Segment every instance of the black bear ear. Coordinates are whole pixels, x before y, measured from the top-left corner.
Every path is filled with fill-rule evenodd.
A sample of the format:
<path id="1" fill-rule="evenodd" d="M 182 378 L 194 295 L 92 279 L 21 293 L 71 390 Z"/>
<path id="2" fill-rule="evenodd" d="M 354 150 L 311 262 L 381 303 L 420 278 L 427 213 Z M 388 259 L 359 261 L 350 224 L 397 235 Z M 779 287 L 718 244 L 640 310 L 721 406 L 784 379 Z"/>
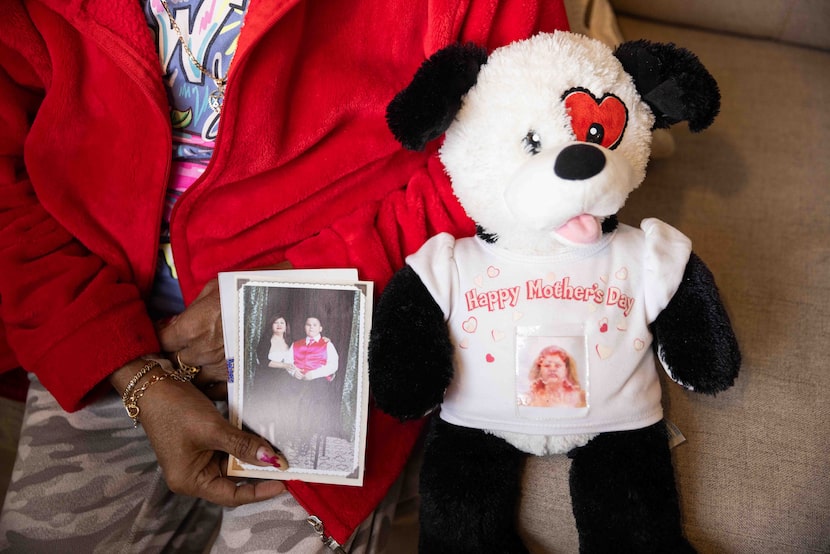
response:
<path id="1" fill-rule="evenodd" d="M 622 43 L 614 53 L 625 69 L 632 77 L 640 95 L 651 108 L 656 117 L 654 128 L 665 128 L 681 121 L 687 121 L 692 132 L 702 131 L 712 124 L 720 109 L 720 94 L 716 81 L 694 54 L 673 44 L 652 43 L 644 40 Z"/>
<path id="2" fill-rule="evenodd" d="M 386 116 L 387 124 L 397 140 L 407 149 L 421 151 L 428 142 L 442 135 L 450 125 L 461 106 L 461 99 L 476 82 L 480 68 L 487 60 L 487 51 L 480 47 L 472 44 L 456 44 L 443 48 L 435 53 L 421 65 L 408 86 L 397 94 L 387 107 Z"/>

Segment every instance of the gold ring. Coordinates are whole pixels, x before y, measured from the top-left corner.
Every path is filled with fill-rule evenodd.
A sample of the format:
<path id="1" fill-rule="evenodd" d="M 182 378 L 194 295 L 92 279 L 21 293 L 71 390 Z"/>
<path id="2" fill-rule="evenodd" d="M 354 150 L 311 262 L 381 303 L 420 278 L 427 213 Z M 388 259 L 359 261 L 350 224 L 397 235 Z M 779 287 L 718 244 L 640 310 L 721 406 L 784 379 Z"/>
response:
<path id="1" fill-rule="evenodd" d="M 183 376 L 189 380 L 195 377 L 199 372 L 201 368 L 197 366 L 192 366 L 187 364 L 182 361 L 180 357 L 180 353 L 177 353 L 176 356 L 179 367 L 179 371 Z"/>

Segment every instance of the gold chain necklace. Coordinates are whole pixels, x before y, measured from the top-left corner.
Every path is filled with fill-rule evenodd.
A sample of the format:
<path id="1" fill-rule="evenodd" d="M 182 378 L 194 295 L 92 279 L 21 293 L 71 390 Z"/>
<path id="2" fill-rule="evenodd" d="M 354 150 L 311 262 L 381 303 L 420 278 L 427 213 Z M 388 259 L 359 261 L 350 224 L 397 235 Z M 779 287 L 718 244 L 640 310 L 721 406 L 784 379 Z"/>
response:
<path id="1" fill-rule="evenodd" d="M 226 77 L 219 77 L 215 75 L 203 66 L 196 58 L 189 47 L 185 38 L 166 0 L 160 0 L 161 3 L 169 19 L 171 27 L 177 34 L 182 47 L 194 65 L 206 76 L 213 80 L 217 88 L 216 90 L 211 92 L 208 98 L 208 104 L 215 113 L 220 113 L 223 105 L 225 89 L 227 80 Z"/>

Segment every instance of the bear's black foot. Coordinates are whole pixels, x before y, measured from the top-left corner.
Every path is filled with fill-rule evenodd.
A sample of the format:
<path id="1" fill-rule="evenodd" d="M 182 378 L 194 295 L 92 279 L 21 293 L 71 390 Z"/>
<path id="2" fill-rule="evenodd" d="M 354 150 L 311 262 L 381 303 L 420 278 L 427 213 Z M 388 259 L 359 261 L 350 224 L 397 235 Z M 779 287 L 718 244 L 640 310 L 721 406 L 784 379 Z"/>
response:
<path id="1" fill-rule="evenodd" d="M 479 430 L 459 427 L 435 418 L 426 440 L 420 487 L 421 498 L 419 552 L 423 554 L 461 554 L 465 553 L 522 554 L 528 552 L 516 531 L 516 518 L 520 488 L 520 476 L 525 455 L 504 440 Z"/>
<path id="2" fill-rule="evenodd" d="M 646 553 L 695 553 L 694 549 L 683 536 L 676 487 L 666 431 L 663 421 L 644 429 L 601 434 L 584 446 L 573 450 L 569 455 L 573 461 L 570 475 L 571 495 L 580 543 L 580 552 L 584 554 L 619 552 Z"/>

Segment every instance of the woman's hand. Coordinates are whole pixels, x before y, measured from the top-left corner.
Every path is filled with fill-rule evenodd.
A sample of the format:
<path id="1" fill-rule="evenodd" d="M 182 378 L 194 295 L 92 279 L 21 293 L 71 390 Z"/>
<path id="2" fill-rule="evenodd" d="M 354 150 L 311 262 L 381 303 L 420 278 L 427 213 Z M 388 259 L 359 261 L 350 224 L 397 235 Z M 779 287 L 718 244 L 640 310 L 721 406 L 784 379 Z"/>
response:
<path id="1" fill-rule="evenodd" d="M 304 373 L 298 368 L 292 364 L 287 364 L 286 371 L 294 378 L 300 380 L 304 380 Z"/>
<path id="2" fill-rule="evenodd" d="M 157 333 L 163 351 L 169 355 L 172 363 L 176 366 L 181 363 L 202 368 L 192 382 L 213 400 L 226 400 L 227 390 L 227 367 L 225 357 L 221 317 L 218 281 L 214 279 L 207 284 L 196 299 L 181 314 L 157 325 Z"/>
<path id="3" fill-rule="evenodd" d="M 163 351 L 167 354 L 174 365 L 181 363 L 202 368 L 192 382 L 212 400 L 225 400 L 227 396 L 227 367 L 225 358 L 218 279 L 213 279 L 207 283 L 197 298 L 180 314 L 158 325 L 156 331 Z M 264 268 L 262 270 L 283 270 L 292 269 L 292 264 L 286 260 L 276 265 Z"/>
<path id="4" fill-rule="evenodd" d="M 233 427 L 220 413 L 209 399 L 190 383 L 179 382 L 171 379 L 165 379 L 151 384 L 139 401 L 139 419 L 150 441 L 169 488 L 176 493 L 202 498 L 224 506 L 236 506 L 271 498 L 285 491 L 283 482 L 274 480 L 238 484 L 223 473 L 228 453 L 245 462 L 264 467 L 277 467 L 284 470 L 289 466 L 284 457 L 278 455 L 264 439 Z M 142 362 L 133 362 L 115 373 L 110 380 L 118 392 L 122 391 L 131 377 L 141 369 Z M 149 375 L 159 373 L 158 369 Z"/>

